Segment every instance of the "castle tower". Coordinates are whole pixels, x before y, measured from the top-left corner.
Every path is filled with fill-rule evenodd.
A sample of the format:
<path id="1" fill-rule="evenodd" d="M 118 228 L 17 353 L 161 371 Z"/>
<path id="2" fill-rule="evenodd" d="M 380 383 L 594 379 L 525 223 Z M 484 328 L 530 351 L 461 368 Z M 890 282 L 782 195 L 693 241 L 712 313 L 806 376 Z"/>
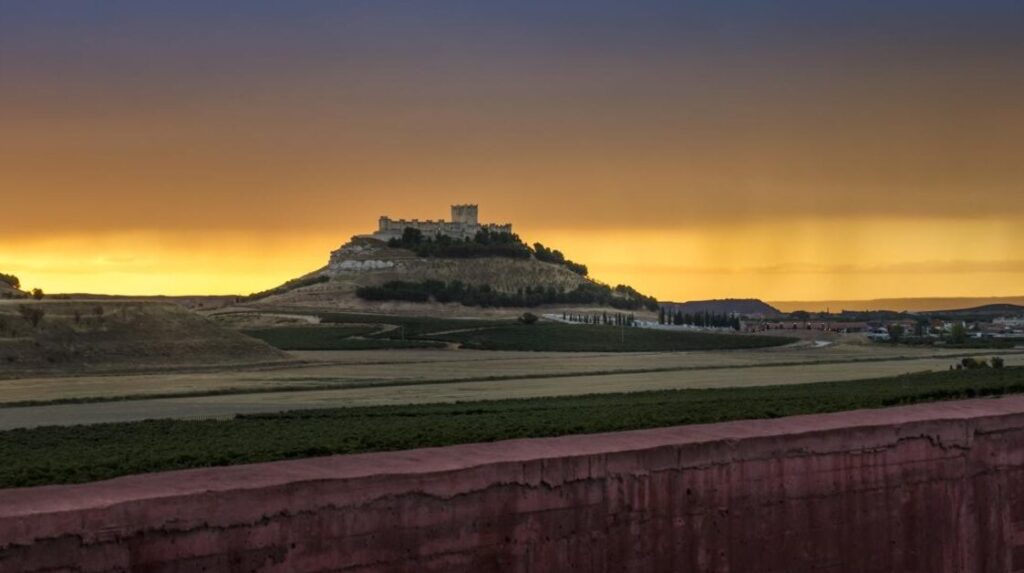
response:
<path id="1" fill-rule="evenodd" d="M 478 206 L 474 204 L 465 204 L 461 205 L 451 205 L 451 221 L 458 223 L 462 223 L 468 225 L 478 225 Z"/>

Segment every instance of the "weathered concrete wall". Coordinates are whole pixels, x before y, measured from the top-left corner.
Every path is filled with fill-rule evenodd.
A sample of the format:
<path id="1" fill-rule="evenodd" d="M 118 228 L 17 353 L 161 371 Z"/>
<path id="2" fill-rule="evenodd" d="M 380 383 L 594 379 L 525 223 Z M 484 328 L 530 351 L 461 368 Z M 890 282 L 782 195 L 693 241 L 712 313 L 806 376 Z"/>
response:
<path id="1" fill-rule="evenodd" d="M 808 571 L 991 572 L 1024 570 L 1024 396 L 825 415 L 329 458 L 137 476 L 93 484 L 0 491 L 0 572 L 83 571 L 195 572 L 202 571 L 320 572 L 325 571 L 670 571 L 791 572 Z"/>

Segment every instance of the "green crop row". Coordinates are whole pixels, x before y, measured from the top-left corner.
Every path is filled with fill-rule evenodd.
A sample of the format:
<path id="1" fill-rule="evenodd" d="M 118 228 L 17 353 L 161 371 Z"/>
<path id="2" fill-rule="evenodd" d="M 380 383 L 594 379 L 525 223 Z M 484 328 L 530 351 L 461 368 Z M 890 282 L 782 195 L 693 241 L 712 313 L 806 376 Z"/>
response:
<path id="1" fill-rule="evenodd" d="M 929 401 L 1024 392 L 1024 367 L 1007 368 L 946 371 L 867 380 L 764 387 L 666 391 L 515 400 L 297 411 L 275 414 L 241 416 L 228 420 L 159 420 L 71 427 L 47 427 L 0 432 L 0 488 L 90 481 L 137 473 L 349 453 L 395 450 L 509 439 L 625 430 L 880 407 Z"/>

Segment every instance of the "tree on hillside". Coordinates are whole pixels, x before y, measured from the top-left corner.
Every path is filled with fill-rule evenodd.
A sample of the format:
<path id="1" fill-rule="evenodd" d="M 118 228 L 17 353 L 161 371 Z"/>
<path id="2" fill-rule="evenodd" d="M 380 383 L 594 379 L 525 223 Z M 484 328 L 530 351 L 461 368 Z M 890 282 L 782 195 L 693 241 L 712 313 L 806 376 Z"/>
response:
<path id="1" fill-rule="evenodd" d="M 31 292 L 32 297 L 36 300 L 40 300 L 44 297 L 44 293 L 42 289 L 38 288 L 34 288 Z"/>
<path id="2" fill-rule="evenodd" d="M 534 324 L 540 320 L 538 316 L 530 312 L 526 312 L 521 315 L 518 319 L 520 323 L 528 325 Z"/>
<path id="3" fill-rule="evenodd" d="M 423 233 L 418 229 L 410 227 L 406 227 L 403 231 L 401 242 L 413 245 L 422 243 L 423 238 Z"/>
<path id="4" fill-rule="evenodd" d="M 16 275 L 0 273 L 0 282 L 3 282 L 16 289 L 20 288 L 20 280 Z"/>
<path id="5" fill-rule="evenodd" d="M 953 324 L 950 334 L 950 342 L 957 344 L 965 343 L 967 336 L 966 328 L 962 322 L 957 322 Z"/>

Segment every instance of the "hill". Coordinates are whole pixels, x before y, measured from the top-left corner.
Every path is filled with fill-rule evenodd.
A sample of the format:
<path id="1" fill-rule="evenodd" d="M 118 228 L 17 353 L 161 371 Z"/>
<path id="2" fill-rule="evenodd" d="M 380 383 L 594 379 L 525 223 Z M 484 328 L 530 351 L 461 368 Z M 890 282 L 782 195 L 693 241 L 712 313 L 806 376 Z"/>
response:
<path id="1" fill-rule="evenodd" d="M 20 290 L 20 281 L 16 276 L 8 274 L 0 273 L 0 299 L 24 298 L 28 294 Z"/>
<path id="2" fill-rule="evenodd" d="M 709 313 L 718 315 L 725 314 L 730 315 L 734 314 L 753 317 L 777 317 L 783 315 L 780 310 L 758 299 L 711 299 L 713 300 L 690 301 L 681 303 L 669 302 L 662 303 L 662 307 L 673 312 L 681 312 L 685 314 L 694 314 Z"/>
<path id="3" fill-rule="evenodd" d="M 540 245 L 528 247 L 513 234 L 496 241 L 488 244 L 461 242 L 423 245 L 356 237 L 333 253 L 328 265 L 273 289 L 250 296 L 246 304 L 262 306 L 301 306 L 388 313 L 422 313 L 429 304 L 432 314 L 466 314 L 507 314 L 542 305 L 558 305 L 564 307 L 605 307 L 635 310 L 656 310 L 656 301 L 624 286 L 612 288 L 587 277 L 585 266 L 565 259 L 561 254 Z"/>
<path id="4" fill-rule="evenodd" d="M 27 295 L 23 292 L 0 280 L 0 299 L 8 299 L 25 298 Z"/>
<path id="5" fill-rule="evenodd" d="M 1009 315 L 1020 316 L 1024 315 L 1024 306 L 1013 304 L 989 304 L 974 307 L 943 310 L 928 311 L 922 314 L 935 315 L 945 315 L 949 316 L 958 315 L 983 316 L 1002 316 Z"/>
<path id="6" fill-rule="evenodd" d="M 221 327 L 210 320 L 173 304 L 116 302 L 28 301 L 0 301 L 0 375 L 39 372 L 66 372 L 121 371 L 168 367 L 245 364 L 275 362 L 289 359 L 288 355 L 262 342 Z"/>
<path id="7" fill-rule="evenodd" d="M 955 310 L 997 304 L 1024 305 L 1024 296 L 1007 296 L 1005 297 L 962 297 L 898 298 L 855 300 L 788 301 L 772 301 L 771 304 L 786 312 L 801 310 L 814 312 L 850 310 L 857 311 L 882 310 L 914 312 L 929 312 Z"/>

